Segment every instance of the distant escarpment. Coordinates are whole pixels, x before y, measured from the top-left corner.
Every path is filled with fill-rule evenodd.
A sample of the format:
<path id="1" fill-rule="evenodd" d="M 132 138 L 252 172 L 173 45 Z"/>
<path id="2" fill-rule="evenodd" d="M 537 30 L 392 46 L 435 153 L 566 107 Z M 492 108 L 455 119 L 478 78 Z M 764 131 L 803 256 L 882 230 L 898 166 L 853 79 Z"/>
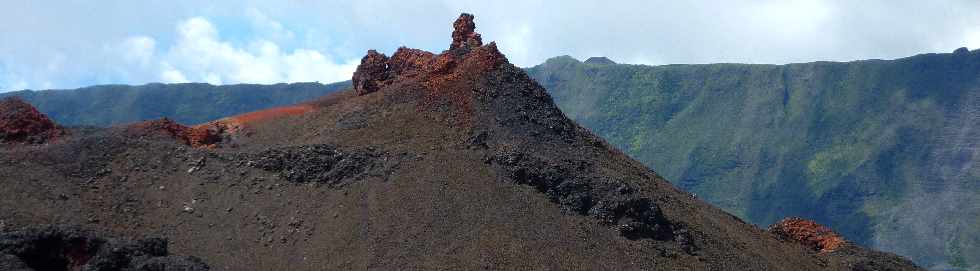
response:
<path id="1" fill-rule="evenodd" d="M 137 86 L 121 85 L 105 85 L 93 86 L 76 89 L 50 90 L 29 90 L 0 93 L 0 97 L 17 97 L 31 104 L 54 121 L 65 126 L 95 126 L 104 127 L 167 118 L 183 125 L 195 125 L 238 114 L 304 102 L 351 87 L 348 81 L 328 84 L 314 83 L 299 83 L 264 85 L 253 84 L 215 85 L 200 83 L 165 84 L 155 83 Z"/>
<path id="2" fill-rule="evenodd" d="M 785 217 L 803 217 L 826 225 L 855 243 L 907 256 L 921 265 L 940 270 L 975 270 L 980 268 L 980 207 L 980 140 L 980 51 L 961 48 L 952 53 L 918 55 L 894 60 L 868 60 L 848 62 L 820 62 L 777 65 L 723 64 L 646 66 L 642 65 L 599 65 L 559 56 L 527 71 L 548 90 L 564 113 L 687 191 L 756 225 L 770 225 Z"/>

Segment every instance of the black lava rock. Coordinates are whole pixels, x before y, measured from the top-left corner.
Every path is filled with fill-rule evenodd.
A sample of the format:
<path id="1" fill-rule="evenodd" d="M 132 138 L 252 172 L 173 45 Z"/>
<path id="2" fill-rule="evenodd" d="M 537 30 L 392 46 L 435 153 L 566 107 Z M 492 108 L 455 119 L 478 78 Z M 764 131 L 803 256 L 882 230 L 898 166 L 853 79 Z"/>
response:
<path id="1" fill-rule="evenodd" d="M 45 227 L 0 233 L 0 270 L 74 270 L 98 270 L 102 271 L 123 270 L 168 271 L 198 271 L 209 270 L 209 266 L 198 258 L 183 256 L 168 256 L 167 241 L 163 239 L 153 238 L 136 241 L 101 237 L 91 232 L 72 227 L 49 226 Z"/>

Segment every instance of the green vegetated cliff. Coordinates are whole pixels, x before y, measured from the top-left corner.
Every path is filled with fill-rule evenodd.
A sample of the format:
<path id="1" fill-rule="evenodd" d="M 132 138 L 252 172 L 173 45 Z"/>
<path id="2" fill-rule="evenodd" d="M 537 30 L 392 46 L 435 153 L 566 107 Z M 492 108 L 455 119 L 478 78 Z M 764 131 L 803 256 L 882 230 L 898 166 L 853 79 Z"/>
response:
<path id="1" fill-rule="evenodd" d="M 162 84 L 156 83 L 138 86 L 120 85 L 105 85 L 67 90 L 21 91 L 0 94 L 0 98 L 8 96 L 17 96 L 30 103 L 62 125 L 79 126 L 105 126 L 166 117 L 185 124 L 197 124 L 237 114 L 273 107 L 298 103 L 316 98 L 338 90 L 350 88 L 350 81 L 324 85 L 319 83 L 301 83 L 265 85 L 245 84 L 216 86 L 202 83 L 170 84 Z"/>
<path id="2" fill-rule="evenodd" d="M 603 61 L 579 61 L 567 56 L 554 58 L 541 65 L 528 69 L 530 74 L 548 90 L 565 113 L 691 193 L 759 225 L 767 225 L 787 216 L 803 216 L 831 226 L 853 241 L 906 256 L 931 269 L 980 270 L 980 150 L 980 51 L 959 50 L 952 54 L 929 54 L 888 61 L 822 62 L 782 65 L 722 64 L 649 66 L 616 64 Z"/>

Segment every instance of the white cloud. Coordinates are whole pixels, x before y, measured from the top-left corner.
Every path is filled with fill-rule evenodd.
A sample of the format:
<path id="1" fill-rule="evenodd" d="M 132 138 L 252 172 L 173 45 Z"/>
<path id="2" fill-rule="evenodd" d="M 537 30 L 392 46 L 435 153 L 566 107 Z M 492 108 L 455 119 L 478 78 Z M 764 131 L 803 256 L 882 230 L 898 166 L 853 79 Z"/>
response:
<path id="1" fill-rule="evenodd" d="M 174 69 L 169 63 L 161 63 L 162 69 L 160 74 L 160 78 L 162 82 L 167 83 L 185 83 L 190 82 L 183 73 L 178 70 Z"/>
<path id="2" fill-rule="evenodd" d="M 53 74 L 57 74 L 63 68 L 67 58 L 64 54 L 60 53 L 56 53 L 51 55 L 48 61 L 45 66 L 45 71 Z"/>
<path id="3" fill-rule="evenodd" d="M 144 67 L 150 64 L 155 53 L 156 47 L 156 41 L 152 38 L 144 36 L 135 36 L 125 39 L 122 43 L 120 48 L 124 60 L 128 62 L 137 64 Z"/>
<path id="4" fill-rule="evenodd" d="M 980 28 L 977 28 L 970 31 L 965 34 L 965 42 L 964 46 L 967 46 L 969 49 L 974 50 L 980 48 Z"/>
<path id="5" fill-rule="evenodd" d="M 300 49 L 283 58 L 284 65 L 288 67 L 286 81 L 300 82 L 305 81 L 316 81 L 331 82 L 335 81 L 348 80 L 359 63 L 359 60 L 351 60 L 345 63 L 339 64 L 335 64 L 319 52 L 312 50 Z M 342 75 L 347 77 L 331 79 L 329 78 L 324 79 L 325 75 Z"/>
<path id="6" fill-rule="evenodd" d="M 14 80 L 10 81 L 8 86 L 2 86 L 5 88 L 0 89 L 0 91 L 14 91 L 21 90 L 29 88 L 29 85 L 27 81 L 21 80 L 17 79 L 19 80 Z"/>
<path id="7" fill-rule="evenodd" d="M 191 81 L 202 81 L 212 83 L 270 83 L 304 81 L 317 81 L 330 82 L 348 80 L 356 67 L 349 63 L 338 64 L 331 58 L 317 51 L 308 49 L 297 49 L 290 52 L 283 51 L 277 43 L 264 39 L 256 39 L 244 48 L 237 47 L 229 42 L 221 40 L 218 30 L 207 19 L 196 17 L 184 21 L 178 24 L 178 38 L 176 44 L 165 56 L 175 69 L 188 76 Z M 263 23 L 281 29 L 281 25 L 263 17 Z"/>
<path id="8" fill-rule="evenodd" d="M 4 72 L 2 65 L 0 65 L 0 93 L 10 91 L 17 91 L 27 89 L 34 87 L 42 87 L 45 85 L 51 85 L 50 81 L 43 82 L 33 85 L 24 79 L 20 78 L 13 74 Z"/>
<path id="9" fill-rule="evenodd" d="M 343 61 L 338 61 L 326 54 L 316 50 L 300 48 L 289 51 L 282 49 L 280 45 L 263 37 L 256 38 L 242 46 L 237 46 L 231 42 L 222 39 L 220 32 L 208 19 L 201 17 L 194 17 L 178 22 L 176 28 L 176 38 L 173 45 L 168 48 L 157 48 L 155 39 L 147 36 L 135 36 L 124 39 L 116 48 L 120 48 L 123 59 L 129 63 L 144 66 L 154 63 L 157 76 L 152 76 L 153 80 L 170 83 L 197 82 L 206 82 L 212 84 L 302 82 L 314 81 L 329 82 L 349 80 L 358 62 L 354 59 Z M 257 13 L 252 15 L 259 24 L 274 31 L 277 39 L 290 38 L 291 32 L 287 31 L 278 23 Z"/>
<path id="10" fill-rule="evenodd" d="M 502 51 L 506 53 L 508 60 L 514 63 L 531 63 L 532 59 L 530 54 L 532 45 L 528 43 L 532 36 L 532 30 L 530 26 L 526 24 L 518 24 L 520 25 L 508 26 L 507 35 L 500 39 L 499 46 Z"/>
<path id="11" fill-rule="evenodd" d="M 293 41 L 296 35 L 291 31 L 287 29 L 279 22 L 269 17 L 264 13 L 257 9 L 253 8 L 249 8 L 246 12 L 246 15 L 249 19 L 253 28 L 261 35 L 268 39 L 278 42 L 284 42 Z"/>

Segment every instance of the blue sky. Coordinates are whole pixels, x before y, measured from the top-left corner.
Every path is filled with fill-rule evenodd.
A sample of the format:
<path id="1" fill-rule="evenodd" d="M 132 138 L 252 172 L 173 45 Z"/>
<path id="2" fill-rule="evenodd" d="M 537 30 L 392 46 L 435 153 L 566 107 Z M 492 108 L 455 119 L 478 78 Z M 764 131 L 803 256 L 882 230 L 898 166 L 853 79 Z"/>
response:
<path id="1" fill-rule="evenodd" d="M 305 81 L 333 82 L 348 79 L 361 56 L 370 48 L 390 53 L 402 45 L 438 52 L 448 46 L 452 20 L 462 11 L 476 14 L 477 28 L 486 41 L 495 41 L 513 63 L 529 67 L 557 55 L 571 55 L 582 60 L 590 56 L 607 56 L 621 63 L 653 64 L 730 62 L 775 64 L 824 60 L 842 61 L 875 58 L 889 59 L 930 52 L 949 52 L 961 46 L 980 48 L 980 1 L 813 1 L 542 1 L 538 0 L 466 1 L 307 1 L 291 0 L 271 1 L 243 0 L 184 1 L 0 0 L 0 91 L 27 89 L 72 88 L 98 84 L 141 84 L 151 82 L 269 83 Z"/>

